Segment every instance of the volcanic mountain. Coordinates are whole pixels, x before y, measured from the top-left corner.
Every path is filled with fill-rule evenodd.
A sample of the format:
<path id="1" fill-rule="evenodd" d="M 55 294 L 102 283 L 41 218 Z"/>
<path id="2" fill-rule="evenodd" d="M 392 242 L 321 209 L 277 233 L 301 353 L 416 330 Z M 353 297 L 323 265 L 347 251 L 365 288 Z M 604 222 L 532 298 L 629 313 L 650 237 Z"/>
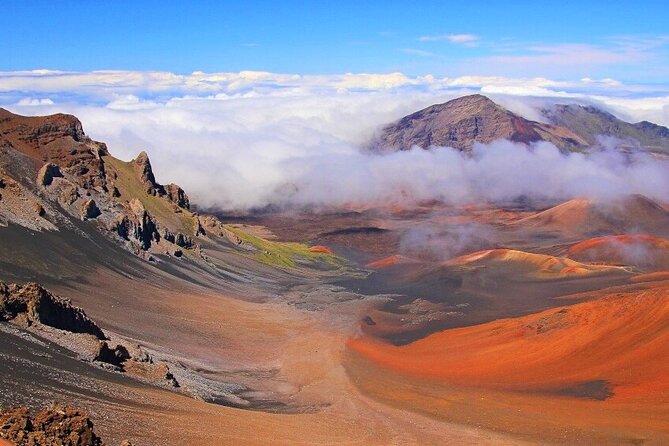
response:
<path id="1" fill-rule="evenodd" d="M 665 152 L 669 150 L 669 129 L 646 121 L 631 124 L 595 107 L 574 104 L 560 105 L 540 110 L 547 123 L 529 120 L 513 113 L 480 94 L 474 94 L 431 106 L 404 117 L 394 123 L 385 126 L 370 144 L 370 150 L 378 152 L 388 152 L 411 149 L 415 145 L 427 150 L 433 146 L 449 146 L 464 152 L 470 152 L 475 142 L 487 144 L 499 139 L 503 139 L 526 144 L 539 141 L 546 141 L 552 143 L 564 152 L 582 151 L 599 144 L 599 136 L 615 137 L 625 149 L 642 149 L 654 152 Z"/>
<path id="2" fill-rule="evenodd" d="M 583 198 L 570 200 L 561 204 L 515 222 L 512 226 L 540 229 L 557 233 L 582 235 L 589 236 L 619 234 L 630 232 L 648 232 L 665 235 L 669 225 L 669 213 L 658 203 L 642 195 L 630 195 L 606 202 L 599 202 Z"/>
<path id="3" fill-rule="evenodd" d="M 610 136 L 616 138 L 619 146 L 631 150 L 642 148 L 654 152 L 669 152 L 669 128 L 646 121 L 635 123 L 628 123 L 607 112 L 590 105 L 566 104 L 556 104 L 555 106 L 541 110 L 542 113 L 551 124 L 568 128 L 590 145 L 597 144 L 599 135 Z"/>
<path id="4" fill-rule="evenodd" d="M 401 150 L 410 150 L 414 145 L 426 149 L 432 146 L 449 146 L 465 152 L 471 151 L 474 142 L 489 143 L 499 139 L 505 139 L 517 142 L 528 143 L 539 141 L 549 141 L 561 149 L 568 151 L 583 150 L 588 143 L 569 129 L 528 120 L 507 110 L 483 95 L 477 94 L 458 98 L 441 104 L 434 105 L 402 118 L 398 121 L 383 128 L 381 132 L 371 144 L 371 150 L 385 152 Z"/>

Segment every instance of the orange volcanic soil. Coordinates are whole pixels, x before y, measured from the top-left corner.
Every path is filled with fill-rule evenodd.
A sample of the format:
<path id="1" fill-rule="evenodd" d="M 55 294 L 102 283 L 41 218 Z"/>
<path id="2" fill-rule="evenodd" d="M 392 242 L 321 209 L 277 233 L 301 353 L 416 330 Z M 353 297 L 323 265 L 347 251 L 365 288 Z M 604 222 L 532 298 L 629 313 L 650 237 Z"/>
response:
<path id="1" fill-rule="evenodd" d="M 396 254 L 368 263 L 366 267 L 374 269 L 384 269 L 392 267 L 397 265 L 417 262 L 402 255 Z"/>
<path id="2" fill-rule="evenodd" d="M 316 245 L 309 248 L 309 252 L 315 253 L 332 254 L 333 254 L 332 250 L 329 247 L 321 245 Z"/>
<path id="3" fill-rule="evenodd" d="M 637 228 L 650 232 L 665 232 L 669 219 L 669 214 L 661 205 L 645 197 L 638 195 L 631 195 L 609 202 L 598 203 L 588 199 L 573 199 L 551 208 L 528 217 L 523 218 L 513 223 L 517 226 L 544 230 L 566 234 L 611 233 L 622 233 Z"/>
<path id="4" fill-rule="evenodd" d="M 444 265 L 451 266 L 476 267 L 490 269 L 516 276 L 523 276 L 529 279 L 559 279 L 580 276 L 588 276 L 601 274 L 621 272 L 622 270 L 614 267 L 599 265 L 588 265 L 566 258 L 560 258 L 552 256 L 508 249 L 495 249 L 491 250 L 480 251 L 455 258 L 448 261 Z"/>
<path id="5" fill-rule="evenodd" d="M 600 300 L 583 303 L 561 309 L 554 309 L 519 318 L 501 320 L 480 325 L 443 331 L 408 345 L 398 347 L 368 338 L 351 339 L 347 344 L 351 349 L 385 368 L 410 376 L 465 386 L 504 390 L 556 393 L 590 382 L 604 382 L 613 393 L 610 401 L 648 400 L 669 403 L 669 285 L 632 293 L 611 295 Z"/>
<path id="6" fill-rule="evenodd" d="M 661 269 L 669 267 L 669 240 L 645 234 L 630 234 L 626 235 L 599 237 L 583 241 L 570 247 L 568 251 L 568 256 L 576 260 L 582 261 L 635 266 Z"/>
<path id="7" fill-rule="evenodd" d="M 669 281 L 669 271 L 658 271 L 655 272 L 637 275 L 629 280 L 634 283 L 644 282 L 665 281 Z"/>

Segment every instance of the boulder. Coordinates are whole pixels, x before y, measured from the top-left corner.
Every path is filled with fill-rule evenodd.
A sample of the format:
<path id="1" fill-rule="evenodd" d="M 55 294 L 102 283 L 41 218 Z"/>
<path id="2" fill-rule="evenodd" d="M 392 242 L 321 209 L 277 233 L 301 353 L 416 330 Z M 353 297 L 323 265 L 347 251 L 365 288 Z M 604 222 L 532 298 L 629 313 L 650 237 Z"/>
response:
<path id="1" fill-rule="evenodd" d="M 103 362 L 114 365 L 120 367 L 123 363 L 131 358 L 131 356 L 126 347 L 119 345 L 112 349 L 106 341 L 100 341 L 99 348 L 96 354 L 95 353 L 94 361 L 98 361 Z"/>
<path id="2" fill-rule="evenodd" d="M 103 446 L 102 440 L 95 434 L 93 424 L 87 414 L 75 408 L 54 406 L 41 411 L 32 417 L 28 409 L 24 407 L 14 408 L 0 412 L 0 438 L 6 439 L 19 446 L 53 445 L 72 446 Z"/>

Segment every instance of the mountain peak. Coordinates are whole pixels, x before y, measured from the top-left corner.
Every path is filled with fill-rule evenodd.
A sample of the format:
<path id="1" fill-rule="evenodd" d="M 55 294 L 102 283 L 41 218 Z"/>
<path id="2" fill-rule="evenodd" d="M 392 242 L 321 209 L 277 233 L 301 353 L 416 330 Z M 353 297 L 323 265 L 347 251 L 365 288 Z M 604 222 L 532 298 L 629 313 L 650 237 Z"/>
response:
<path id="1" fill-rule="evenodd" d="M 567 129 L 555 127 L 526 119 L 509 111 L 482 94 L 474 94 L 454 99 L 444 103 L 431 106 L 407 116 L 385 127 L 371 145 L 372 150 L 383 152 L 401 150 L 408 150 L 415 146 L 427 149 L 433 146 L 447 146 L 466 152 L 470 151 L 475 143 L 490 143 L 499 139 L 505 139 L 517 142 L 528 143 L 544 140 L 552 142 L 562 149 L 567 150 L 580 147 L 586 143 Z"/>

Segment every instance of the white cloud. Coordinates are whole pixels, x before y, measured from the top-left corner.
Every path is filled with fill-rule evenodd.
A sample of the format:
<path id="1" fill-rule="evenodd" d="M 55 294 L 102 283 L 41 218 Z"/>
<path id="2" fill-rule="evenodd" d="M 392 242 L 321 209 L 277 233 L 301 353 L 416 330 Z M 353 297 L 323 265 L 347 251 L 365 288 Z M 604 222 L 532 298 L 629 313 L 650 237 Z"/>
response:
<path id="1" fill-rule="evenodd" d="M 34 106 L 49 105 L 53 105 L 54 103 L 51 99 L 47 98 L 21 98 L 16 104 L 16 105 L 21 106 Z"/>
<path id="2" fill-rule="evenodd" d="M 433 41 L 448 41 L 453 43 L 466 44 L 471 45 L 475 43 L 480 39 L 479 36 L 472 34 L 443 34 L 439 35 L 428 35 L 419 37 L 420 41 L 428 42 Z"/>
<path id="3" fill-rule="evenodd" d="M 622 161 L 609 162 L 609 155 L 589 158 L 578 155 L 563 157 L 553 147 L 541 145 L 531 153 L 503 142 L 478 150 L 478 156 L 468 160 L 452 150 L 427 151 L 417 150 L 377 158 L 362 154 L 358 148 L 384 124 L 429 105 L 474 92 L 484 92 L 504 106 L 531 119 L 540 119 L 535 106 L 550 102 L 594 102 L 631 120 L 645 119 L 669 125 L 669 90 L 656 86 L 630 85 L 610 79 L 594 80 L 557 81 L 541 77 L 521 78 L 469 76 L 458 77 L 408 76 L 400 72 L 380 74 L 354 73 L 331 75 L 303 75 L 260 72 L 175 74 L 171 73 L 107 71 L 84 73 L 45 72 L 0 73 L 0 99 L 13 111 L 29 115 L 65 112 L 79 116 L 89 136 L 107 143 L 113 154 L 130 160 L 141 150 L 149 151 L 159 181 L 180 183 L 199 204 L 227 207 L 261 206 L 270 202 L 311 203 L 338 203 L 406 196 L 418 199 L 437 197 L 454 200 L 468 197 L 501 198 L 518 193 L 532 193 L 532 188 L 561 196 L 584 194 L 598 195 L 626 190 L 657 196 L 668 191 L 666 166 L 638 158 L 631 169 L 621 169 Z M 513 179 L 512 173 L 520 167 L 531 173 Z"/>

